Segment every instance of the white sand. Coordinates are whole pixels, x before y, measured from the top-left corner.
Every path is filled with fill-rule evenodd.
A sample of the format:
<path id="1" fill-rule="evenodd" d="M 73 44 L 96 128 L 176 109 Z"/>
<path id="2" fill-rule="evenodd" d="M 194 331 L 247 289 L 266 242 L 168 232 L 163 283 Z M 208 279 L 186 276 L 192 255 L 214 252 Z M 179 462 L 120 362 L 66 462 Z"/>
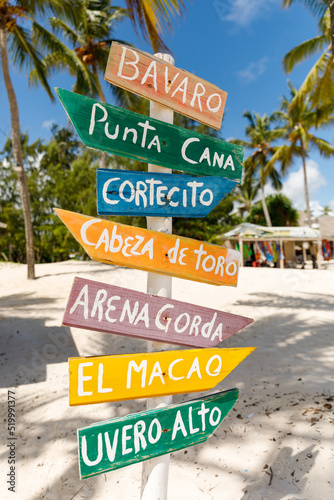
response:
<path id="1" fill-rule="evenodd" d="M 172 454 L 169 475 L 169 500 L 268 500 L 334 500 L 334 413 L 334 363 L 333 331 L 334 315 L 334 261 L 322 270 L 291 270 L 242 268 L 237 289 L 199 284 L 177 279 L 173 279 L 173 298 L 255 318 L 255 323 L 224 342 L 220 347 L 259 346 L 252 354 L 211 392 L 239 387 L 242 394 L 235 407 L 212 437 L 206 443 Z M 67 360 L 68 356 L 144 352 L 146 348 L 142 341 L 61 326 L 62 317 L 74 276 L 80 276 L 142 291 L 146 291 L 146 273 L 92 262 L 71 262 L 37 265 L 37 280 L 27 282 L 25 265 L 2 264 L 0 268 L 0 285 L 1 449 L 0 499 L 33 500 L 37 499 L 58 500 L 100 499 L 127 500 L 140 498 L 141 464 L 137 464 L 80 482 L 78 468 L 76 430 L 91 423 L 145 409 L 145 400 L 77 407 L 68 407 L 68 373 Z M 8 390 L 15 391 L 16 411 L 17 493 L 7 492 L 6 475 L 9 471 L 6 422 Z M 175 403 L 205 394 L 195 393 L 190 395 L 174 396 Z"/>

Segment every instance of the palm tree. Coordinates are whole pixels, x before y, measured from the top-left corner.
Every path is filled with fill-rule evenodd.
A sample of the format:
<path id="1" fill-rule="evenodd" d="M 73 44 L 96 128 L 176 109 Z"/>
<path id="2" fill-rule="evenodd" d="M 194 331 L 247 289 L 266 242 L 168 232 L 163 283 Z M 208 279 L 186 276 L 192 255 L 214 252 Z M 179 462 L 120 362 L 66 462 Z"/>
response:
<path id="1" fill-rule="evenodd" d="M 334 92 L 333 67 L 333 61 L 331 47 L 331 39 L 330 12 L 328 7 L 320 18 L 318 25 L 319 34 L 315 37 L 307 40 L 294 48 L 286 54 L 283 60 L 283 68 L 289 74 L 297 64 L 303 61 L 321 50 L 321 54 L 309 72 L 299 90 L 305 94 L 312 91 L 312 99 L 315 104 L 322 102 L 330 101 Z"/>
<path id="2" fill-rule="evenodd" d="M 332 214 L 332 209 L 330 205 L 326 205 L 322 207 L 322 211 L 321 216 L 328 216 Z"/>
<path id="3" fill-rule="evenodd" d="M 242 217 L 243 217 L 245 212 L 249 212 L 255 201 L 257 197 L 260 187 L 259 181 L 249 174 L 245 175 L 240 185 L 235 188 L 232 193 L 234 198 L 239 204 L 239 210 Z"/>
<path id="4" fill-rule="evenodd" d="M 135 26 L 139 25 L 145 39 L 149 39 L 155 52 L 158 48 L 167 49 L 159 34 L 163 32 L 163 24 L 171 30 L 171 19 L 173 15 L 181 13 L 184 6 L 183 0 L 126 0 L 127 9 L 110 6 L 110 0 L 73 0 L 72 5 L 74 15 L 65 18 L 54 17 L 50 19 L 50 23 L 56 33 L 61 33 L 74 49 L 74 53 L 56 39 L 50 39 L 47 31 L 45 38 L 40 30 L 38 35 L 50 52 L 43 61 L 49 70 L 60 69 L 68 69 L 76 77 L 78 69 L 84 66 L 90 70 L 78 76 L 73 89 L 77 93 L 94 96 L 98 95 L 102 102 L 107 102 L 101 84 L 101 77 L 104 73 L 108 60 L 110 44 L 114 41 L 121 43 L 127 42 L 113 38 L 113 32 L 118 23 L 127 17 L 131 18 Z M 112 89 L 119 104 L 130 109 L 137 109 L 139 104 L 138 97 L 114 85 Z M 34 74 L 30 77 L 34 80 Z"/>
<path id="5" fill-rule="evenodd" d="M 67 19 L 53 17 L 49 19 L 50 24 L 57 35 L 61 34 L 72 48 L 60 42 L 58 38 L 50 38 L 47 31 L 44 35 L 40 30 L 38 35 L 49 52 L 43 61 L 49 74 L 56 69 L 67 69 L 76 78 L 73 88 L 74 92 L 99 98 L 103 102 L 107 102 L 102 86 L 103 77 L 109 55 L 109 51 L 112 41 L 126 42 L 113 38 L 113 32 L 118 23 L 128 16 L 127 10 L 111 6 L 109 0 L 74 0 L 72 4 L 74 15 Z M 117 86 L 112 85 L 111 88 L 118 104 L 125 107 L 138 110 L 140 108 L 139 97 Z M 103 151 L 101 167 L 106 168 L 107 164 L 107 154 Z M 36 76 L 34 70 L 30 77 L 33 82 Z"/>
<path id="6" fill-rule="evenodd" d="M 246 175 L 254 176 L 258 171 L 261 191 L 262 203 L 266 222 L 269 227 L 272 225 L 268 209 L 266 203 L 264 189 L 267 180 L 270 179 L 275 189 L 279 189 L 282 187 L 279 173 L 275 169 L 273 163 L 269 164 L 270 159 L 275 150 L 271 143 L 282 136 L 281 129 L 270 128 L 273 121 L 273 116 L 267 116 L 265 113 L 262 117 L 257 113 L 252 114 L 248 110 L 242 115 L 247 118 L 249 123 L 246 129 L 246 134 L 249 138 L 249 141 L 235 140 L 231 142 L 253 149 L 253 153 L 244 161 L 244 167 Z"/>
<path id="7" fill-rule="evenodd" d="M 69 43 L 73 49 L 60 42 L 58 38 L 50 38 L 47 32 L 45 38 L 40 31 L 39 36 L 44 45 L 48 48 L 49 52 L 43 61 L 49 72 L 59 69 L 68 69 L 76 79 L 73 89 L 75 92 L 93 96 L 98 96 L 102 102 L 107 102 L 101 84 L 101 76 L 105 69 L 108 58 L 110 45 L 113 40 L 112 35 L 115 25 L 127 15 L 127 10 L 109 5 L 111 0 L 101 0 L 97 2 L 93 0 L 73 0 L 72 5 L 74 15 L 67 19 L 56 17 L 49 18 L 50 25 L 58 36 L 59 32 Z M 35 80 L 35 71 L 30 77 Z M 77 72 L 81 67 L 84 71 Z"/>
<path id="8" fill-rule="evenodd" d="M 272 167 L 275 162 L 280 162 L 283 175 L 286 174 L 296 157 L 302 158 L 306 208 L 309 226 L 311 223 L 311 213 L 310 209 L 306 167 L 306 159 L 309 155 L 311 147 L 317 149 L 321 155 L 328 158 L 334 154 L 334 148 L 326 141 L 314 135 L 311 131 L 314 128 L 323 128 L 333 124 L 334 120 L 332 116 L 333 106 L 325 105 L 314 107 L 311 102 L 311 95 L 298 92 L 290 83 L 290 99 L 283 96 L 281 107 L 281 111 L 276 113 L 276 119 L 280 121 L 284 132 L 284 144 L 275 148 L 275 151 L 268 165 Z"/>
<path id="9" fill-rule="evenodd" d="M 330 32 L 332 52 L 332 65 L 334 60 L 334 2 L 331 0 L 297 0 L 299 3 L 303 3 L 315 16 L 322 17 L 329 8 L 330 20 Z M 283 0 L 282 7 L 290 7 L 296 0 Z"/>
<path id="10" fill-rule="evenodd" d="M 13 154 L 15 163 L 15 170 L 18 177 L 25 226 L 27 273 L 28 279 L 35 279 L 35 264 L 33 234 L 28 186 L 23 164 L 20 134 L 19 113 L 16 96 L 11 80 L 9 68 L 8 49 L 12 57 L 13 64 L 19 69 L 25 66 L 29 69 L 35 68 L 36 79 L 45 89 L 52 99 L 52 92 L 47 82 L 45 68 L 38 47 L 32 38 L 42 27 L 36 20 L 37 15 L 42 16 L 49 11 L 63 15 L 70 12 L 70 2 L 58 0 L 24 0 L 13 2 L 9 0 L 1 0 L 0 5 L 0 51 L 2 71 L 9 102 L 11 119 Z M 31 32 L 18 23 L 20 18 L 31 24 Z"/>
<path id="11" fill-rule="evenodd" d="M 151 42 L 152 47 L 155 52 L 159 50 L 168 50 L 160 35 L 163 34 L 165 25 L 170 32 L 172 28 L 171 18 L 179 15 L 184 11 L 185 7 L 183 0 L 125 0 L 132 21 L 135 28 L 135 30 L 138 24 L 140 28 L 145 40 Z"/>

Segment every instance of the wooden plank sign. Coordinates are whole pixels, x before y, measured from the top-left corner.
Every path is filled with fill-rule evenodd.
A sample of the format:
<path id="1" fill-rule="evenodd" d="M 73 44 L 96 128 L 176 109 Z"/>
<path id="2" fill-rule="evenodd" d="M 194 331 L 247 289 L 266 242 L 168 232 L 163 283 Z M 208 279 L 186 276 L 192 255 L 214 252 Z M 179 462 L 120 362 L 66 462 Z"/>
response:
<path id="1" fill-rule="evenodd" d="M 95 218 L 60 209 L 54 209 L 56 213 L 92 259 L 106 263 L 129 267 L 206 283 L 218 285 L 236 286 L 240 261 L 240 252 L 222 247 L 191 239 L 144 229 Z"/>
<path id="2" fill-rule="evenodd" d="M 239 181 L 241 180 L 244 151 L 243 147 L 201 134 L 120 108 L 62 89 L 56 88 L 57 94 L 82 141 L 88 147 L 114 154 L 197 175 L 210 175 L 223 177 Z"/>
<path id="3" fill-rule="evenodd" d="M 186 175 L 175 175 L 160 173 L 150 173 L 133 171 L 106 169 L 97 169 L 97 213 L 101 215 L 127 215 L 140 216 L 144 214 L 148 216 L 183 217 L 204 217 L 213 210 L 226 195 L 237 185 L 236 181 L 219 177 L 197 177 Z"/>
<path id="4" fill-rule="evenodd" d="M 175 405 L 140 412 L 94 424 L 84 428 L 78 429 L 78 439 L 80 474 L 81 479 L 83 479 L 176 451 L 206 441 L 219 426 L 238 400 L 239 394 L 238 389 L 233 389 Z"/>
<path id="5" fill-rule="evenodd" d="M 147 353 L 101 356 L 84 358 L 84 357 L 69 358 L 69 405 L 73 406 L 151 397 L 166 395 L 205 391 L 213 388 L 220 382 L 253 351 L 256 347 L 247 347 L 245 348 L 227 348 L 223 349 L 215 348 L 167 351 Z"/>
<path id="6" fill-rule="evenodd" d="M 249 318 L 187 303 L 131 290 L 116 286 L 76 277 L 74 281 L 66 308 L 62 324 L 66 326 L 75 327 L 147 340 L 191 347 L 214 347 L 232 335 L 253 322 L 253 320 Z"/>
<path id="7" fill-rule="evenodd" d="M 184 70 L 176 68 L 172 65 L 143 51 L 113 42 L 110 50 L 109 57 L 105 73 L 105 79 L 109 82 L 141 96 L 164 105 L 182 114 L 216 129 L 220 130 L 227 94 L 216 86 Z"/>

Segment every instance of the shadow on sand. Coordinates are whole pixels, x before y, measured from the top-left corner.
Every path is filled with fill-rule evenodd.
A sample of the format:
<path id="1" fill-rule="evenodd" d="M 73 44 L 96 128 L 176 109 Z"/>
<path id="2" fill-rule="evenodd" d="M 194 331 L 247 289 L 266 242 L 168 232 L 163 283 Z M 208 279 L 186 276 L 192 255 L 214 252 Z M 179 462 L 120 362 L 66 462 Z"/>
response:
<path id="1" fill-rule="evenodd" d="M 37 382 L 46 381 L 46 368 L 48 364 L 67 362 L 68 356 L 77 356 L 78 353 L 69 328 L 61 326 L 47 326 L 51 316 L 50 311 L 58 308 L 53 299 L 47 298 L 35 298 L 32 293 L 15 294 L 1 298 L 0 303 L 0 308 L 4 307 L 10 312 L 3 316 L 0 309 L 0 387 L 10 387 Z M 36 306 L 45 312 L 45 317 L 35 318 L 29 311 L 29 307 L 36 310 Z"/>

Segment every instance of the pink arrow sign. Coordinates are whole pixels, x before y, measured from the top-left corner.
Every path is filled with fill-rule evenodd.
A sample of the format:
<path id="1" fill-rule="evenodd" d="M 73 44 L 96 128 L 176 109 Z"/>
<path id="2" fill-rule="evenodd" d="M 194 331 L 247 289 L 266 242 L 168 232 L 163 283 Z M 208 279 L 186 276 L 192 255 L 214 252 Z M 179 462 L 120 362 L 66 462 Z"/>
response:
<path id="1" fill-rule="evenodd" d="M 76 277 L 72 287 L 63 320 L 63 325 L 114 334 L 154 341 L 192 347 L 214 347 L 227 338 L 253 322 L 253 319 L 179 301 L 156 296 L 90 280 Z"/>

